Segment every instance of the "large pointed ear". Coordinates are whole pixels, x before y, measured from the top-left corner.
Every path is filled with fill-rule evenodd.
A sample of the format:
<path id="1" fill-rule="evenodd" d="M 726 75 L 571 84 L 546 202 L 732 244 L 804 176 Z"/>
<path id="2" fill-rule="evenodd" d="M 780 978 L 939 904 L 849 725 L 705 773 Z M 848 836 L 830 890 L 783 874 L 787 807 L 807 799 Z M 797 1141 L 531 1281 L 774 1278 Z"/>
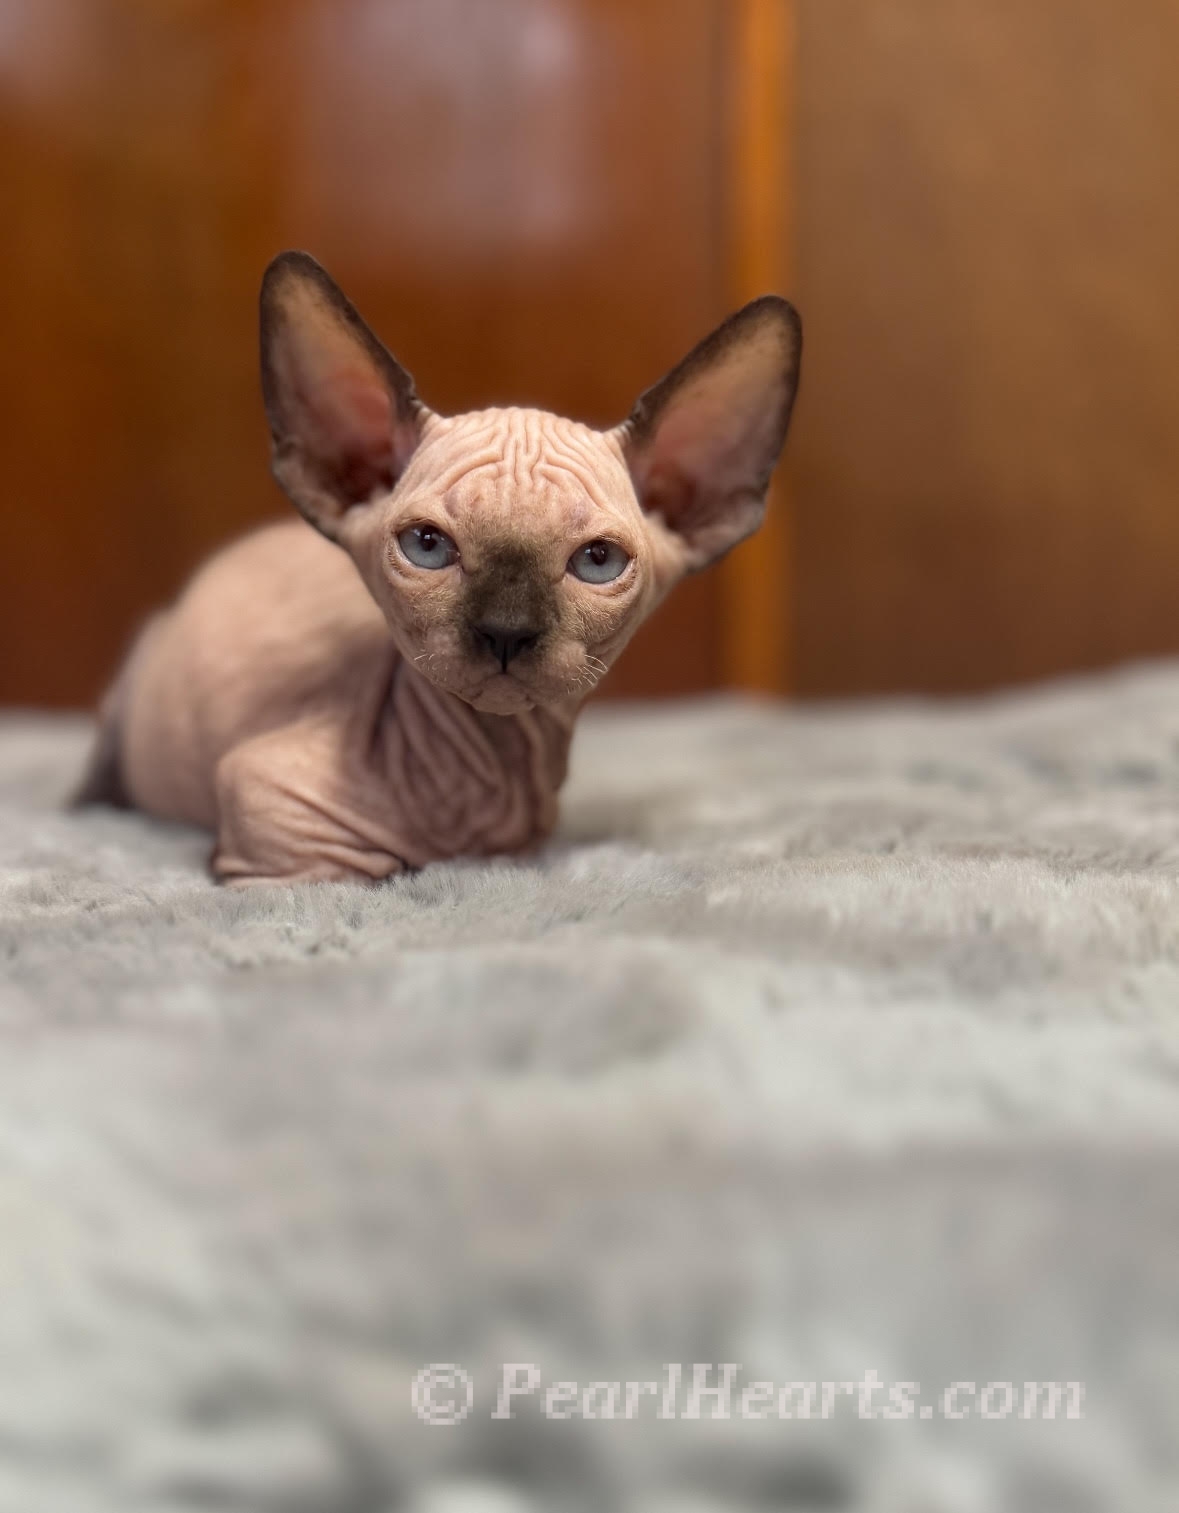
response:
<path id="1" fill-rule="evenodd" d="M 264 276 L 260 302 L 261 363 L 263 395 L 273 441 L 272 468 L 277 481 L 302 514 L 328 537 L 336 540 L 347 511 L 391 491 L 417 445 L 426 410 L 417 397 L 411 377 L 388 352 L 325 270 L 308 254 L 290 250 L 273 259 Z"/>
<path id="2" fill-rule="evenodd" d="M 762 520 L 770 478 L 784 443 L 797 387 L 801 352 L 801 322 L 795 309 L 781 297 L 767 295 L 750 303 L 723 323 L 657 384 L 642 394 L 619 436 L 643 510 L 660 515 L 666 525 L 684 540 L 690 569 L 706 566 L 754 531 Z"/>

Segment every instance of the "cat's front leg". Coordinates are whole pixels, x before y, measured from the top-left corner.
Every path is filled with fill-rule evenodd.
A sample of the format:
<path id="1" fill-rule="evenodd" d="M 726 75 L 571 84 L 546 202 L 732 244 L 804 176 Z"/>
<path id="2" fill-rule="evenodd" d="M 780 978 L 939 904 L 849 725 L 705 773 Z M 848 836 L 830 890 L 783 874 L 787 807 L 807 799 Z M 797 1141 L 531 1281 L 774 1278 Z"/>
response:
<path id="1" fill-rule="evenodd" d="M 216 881 L 235 887 L 327 881 L 377 882 L 407 869 L 405 861 L 367 834 L 363 815 L 349 796 L 338 793 L 341 783 L 324 742 L 304 726 L 279 729 L 241 744 L 226 754 L 217 767 L 218 833 L 210 864 Z"/>

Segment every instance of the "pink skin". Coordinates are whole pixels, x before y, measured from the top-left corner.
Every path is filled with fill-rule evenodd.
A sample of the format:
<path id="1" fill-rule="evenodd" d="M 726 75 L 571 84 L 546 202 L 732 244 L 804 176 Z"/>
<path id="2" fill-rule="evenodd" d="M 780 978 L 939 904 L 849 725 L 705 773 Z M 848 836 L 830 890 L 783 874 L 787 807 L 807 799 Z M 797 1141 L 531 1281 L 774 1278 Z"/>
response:
<path id="1" fill-rule="evenodd" d="M 707 564 L 756 527 L 794 399 L 800 342 L 797 318 L 786 302 L 767 297 L 732 317 L 639 402 L 627 423 L 604 433 L 540 410 L 492 409 L 444 419 L 422 405 L 410 381 L 320 267 L 303 254 L 284 254 L 269 268 L 262 293 L 263 377 L 279 481 L 307 520 L 268 527 L 224 549 L 199 572 L 174 607 L 149 623 L 107 701 L 87 796 L 120 795 L 149 812 L 215 829 L 214 875 L 230 884 L 381 877 L 446 856 L 521 852 L 550 833 L 576 712 L 636 629 L 684 573 Z"/>

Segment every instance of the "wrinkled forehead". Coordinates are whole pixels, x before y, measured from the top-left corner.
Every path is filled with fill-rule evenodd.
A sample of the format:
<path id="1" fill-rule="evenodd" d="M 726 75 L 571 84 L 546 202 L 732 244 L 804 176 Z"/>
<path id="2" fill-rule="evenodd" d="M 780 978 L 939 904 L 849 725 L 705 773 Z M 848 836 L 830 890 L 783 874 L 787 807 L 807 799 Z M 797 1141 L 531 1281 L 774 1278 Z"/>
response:
<path id="1" fill-rule="evenodd" d="M 442 513 L 438 524 L 525 538 L 536 532 L 577 532 L 593 528 L 606 514 L 620 521 L 638 507 L 621 452 L 610 435 L 544 411 L 525 409 L 494 409 L 432 420 L 404 479 L 408 491 L 427 490 Z"/>

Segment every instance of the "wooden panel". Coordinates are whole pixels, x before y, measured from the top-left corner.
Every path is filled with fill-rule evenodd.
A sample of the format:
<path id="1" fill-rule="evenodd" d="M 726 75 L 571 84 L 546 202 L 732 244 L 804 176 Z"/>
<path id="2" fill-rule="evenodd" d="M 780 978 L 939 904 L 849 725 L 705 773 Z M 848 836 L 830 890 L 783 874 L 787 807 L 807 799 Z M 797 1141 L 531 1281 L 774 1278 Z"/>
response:
<path id="1" fill-rule="evenodd" d="M 0 285 L 7 350 L 0 372 L 7 496 L 0 526 L 0 700 L 67 703 L 91 699 L 141 613 L 167 595 L 211 545 L 283 505 L 267 478 L 264 428 L 257 394 L 254 301 L 264 261 L 283 245 L 303 245 L 323 259 L 414 373 L 425 398 L 441 410 L 508 401 L 541 403 L 598 422 L 612 421 L 731 306 L 726 181 L 726 8 L 721 0 L 380 0 L 44 0 L 7 9 L 0 37 L 0 152 L 6 165 Z M 631 648 L 607 690 L 679 692 L 717 684 L 725 670 L 716 574 L 688 583 Z"/>
<path id="2" fill-rule="evenodd" d="M 1179 91 L 1179 7 L 1163 0 L 802 0 L 798 148 L 799 295 L 808 319 L 808 352 L 796 427 L 797 671 L 801 688 L 817 693 L 898 688 L 961 690 L 1179 648 Z"/>
<path id="3" fill-rule="evenodd" d="M 0 526 L 0 700 L 67 704 L 93 698 L 142 612 L 168 595 L 208 547 L 275 506 L 266 473 L 256 371 L 255 305 L 258 273 L 274 240 L 272 152 L 265 103 L 251 64 L 261 45 L 250 8 L 232 2 L 163 5 L 147 0 L 52 0 L 10 9 L 0 57 L 0 154 L 5 164 L 5 236 L 0 242 L 0 296 L 7 351 L 0 367 L 7 492 Z"/>

